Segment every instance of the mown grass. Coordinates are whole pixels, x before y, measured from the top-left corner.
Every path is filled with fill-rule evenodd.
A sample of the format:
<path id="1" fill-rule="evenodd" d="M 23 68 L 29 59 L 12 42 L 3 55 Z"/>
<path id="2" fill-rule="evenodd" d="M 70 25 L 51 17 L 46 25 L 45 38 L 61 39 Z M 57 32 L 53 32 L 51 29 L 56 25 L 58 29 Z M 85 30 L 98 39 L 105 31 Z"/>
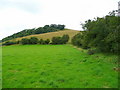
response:
<path id="1" fill-rule="evenodd" d="M 108 55 L 100 54 L 89 55 L 84 52 L 84 50 L 79 50 L 69 45 L 18 45 L 14 46 L 9 46 L 3 47 L 3 62 L 3 88 L 117 88 L 118 84 L 118 72 L 114 71 L 113 67 L 117 66 L 115 63 L 116 59 L 117 61 L 117 56 L 115 55 Z"/>

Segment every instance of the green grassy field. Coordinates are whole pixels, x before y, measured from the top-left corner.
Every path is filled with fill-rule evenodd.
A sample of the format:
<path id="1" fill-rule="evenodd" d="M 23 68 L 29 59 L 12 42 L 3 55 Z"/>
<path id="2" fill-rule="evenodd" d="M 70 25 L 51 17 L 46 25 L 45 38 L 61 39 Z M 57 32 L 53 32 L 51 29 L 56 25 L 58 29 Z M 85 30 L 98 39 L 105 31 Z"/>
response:
<path id="1" fill-rule="evenodd" d="M 115 55 L 103 54 L 97 53 L 99 54 L 89 55 L 85 53 L 87 52 L 83 50 L 79 50 L 70 45 L 18 45 L 14 46 L 9 46 L 3 47 L 3 57 L 2 61 L 3 67 L 3 88 L 117 88 L 118 82 L 118 72 L 114 71 L 112 67 L 118 66 L 114 63 L 117 61 L 117 57 Z"/>

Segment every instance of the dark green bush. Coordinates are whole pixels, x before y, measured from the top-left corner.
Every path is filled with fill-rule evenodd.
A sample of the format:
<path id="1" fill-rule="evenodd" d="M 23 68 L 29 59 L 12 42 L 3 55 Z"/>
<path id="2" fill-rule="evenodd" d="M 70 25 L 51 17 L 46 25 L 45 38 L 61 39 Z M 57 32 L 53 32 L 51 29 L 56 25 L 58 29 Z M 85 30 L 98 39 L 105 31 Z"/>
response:
<path id="1" fill-rule="evenodd" d="M 20 43 L 19 39 L 17 42 L 16 40 L 16 44 L 20 44 Z"/>
<path id="2" fill-rule="evenodd" d="M 45 40 L 41 39 L 39 40 L 39 44 L 44 44 L 42 45 L 46 44 L 49 44 L 50 42 L 50 40 L 49 39 Z"/>
<path id="3" fill-rule="evenodd" d="M 83 26 L 84 31 L 81 32 L 83 32 L 82 34 L 80 33 L 76 35 L 72 38 L 72 43 L 73 45 L 81 47 L 85 49 L 91 48 L 95 48 L 100 50 L 98 51 L 104 52 L 119 53 L 120 51 L 120 49 L 118 45 L 120 44 L 120 17 L 114 16 L 107 16 L 109 15 L 106 16 L 102 18 L 97 17 L 96 19 L 92 20 L 85 21 L 85 24 L 82 24 Z"/>
<path id="4" fill-rule="evenodd" d="M 40 39 L 39 42 L 39 44 L 43 44 L 43 39 Z"/>
<path id="5" fill-rule="evenodd" d="M 16 42 L 8 41 L 2 44 L 3 46 L 6 45 L 6 46 L 11 45 L 18 44 Z"/>
<path id="6" fill-rule="evenodd" d="M 67 43 L 69 39 L 69 35 L 65 34 L 67 35 L 63 35 L 61 39 L 61 43 L 63 44 L 66 44 Z"/>
<path id="7" fill-rule="evenodd" d="M 79 33 L 74 36 L 73 37 L 71 41 L 73 45 L 78 46 L 82 46 L 81 39 L 82 41 L 82 37 L 81 33 Z"/>
<path id="8" fill-rule="evenodd" d="M 69 40 L 69 35 L 64 35 L 61 37 L 53 37 L 52 40 L 52 44 L 66 44 Z"/>
<path id="9" fill-rule="evenodd" d="M 45 44 L 45 41 L 42 39 L 40 39 L 39 42 L 39 44 Z"/>
<path id="10" fill-rule="evenodd" d="M 26 38 L 24 38 L 21 40 L 21 44 L 26 45 L 26 44 L 30 44 L 30 40 Z"/>
<path id="11" fill-rule="evenodd" d="M 29 44 L 37 44 L 38 42 L 38 38 L 34 37 L 31 37 L 29 40 Z"/>
<path id="12" fill-rule="evenodd" d="M 52 40 L 52 44 L 61 44 L 61 37 L 53 37 Z"/>
<path id="13" fill-rule="evenodd" d="M 48 39 L 44 41 L 46 43 L 44 44 L 49 44 L 50 42 L 50 40 Z"/>

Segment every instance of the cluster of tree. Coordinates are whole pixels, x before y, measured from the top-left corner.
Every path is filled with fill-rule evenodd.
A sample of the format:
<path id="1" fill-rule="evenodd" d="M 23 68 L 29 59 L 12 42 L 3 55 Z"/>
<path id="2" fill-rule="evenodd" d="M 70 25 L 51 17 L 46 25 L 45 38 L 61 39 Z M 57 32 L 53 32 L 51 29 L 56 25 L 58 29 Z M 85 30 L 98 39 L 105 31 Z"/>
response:
<path id="1" fill-rule="evenodd" d="M 31 39 L 24 38 L 19 42 L 23 45 L 30 44 L 43 44 L 44 45 L 49 44 L 66 44 L 67 43 L 69 39 L 69 35 L 64 35 L 61 37 L 54 37 L 52 38 L 52 42 L 50 43 L 50 40 L 49 39 L 45 40 L 42 39 L 38 40 L 38 38 L 34 37 L 29 38 Z"/>
<path id="2" fill-rule="evenodd" d="M 53 37 L 52 40 L 52 44 L 66 44 L 69 40 L 69 35 L 64 35 L 61 37 Z"/>
<path id="3" fill-rule="evenodd" d="M 111 52 L 115 53 L 120 52 L 120 48 L 118 46 L 120 43 L 120 17 L 118 17 L 113 14 L 112 15 L 108 15 L 102 18 L 97 18 L 93 20 L 89 20 L 84 23 L 86 24 L 82 24 L 84 31 L 83 31 L 76 35 L 72 38 L 72 44 L 78 46 L 82 47 L 83 48 L 87 48 L 85 49 L 93 47 L 100 50 L 100 51 L 105 52 Z"/>
<path id="4" fill-rule="evenodd" d="M 44 44 L 42 45 L 46 44 L 50 44 L 50 40 L 48 39 L 46 40 L 40 39 L 39 44 Z"/>
<path id="5" fill-rule="evenodd" d="M 61 24 L 55 25 L 57 24 L 53 24 L 49 25 L 45 25 L 44 27 L 40 27 L 35 29 L 36 28 L 30 29 L 26 29 L 22 31 L 19 32 L 7 37 L 2 39 L 2 42 L 16 38 L 21 37 L 22 37 L 35 34 L 40 34 L 49 32 L 53 32 L 61 30 L 64 30 L 65 26 L 66 25 L 59 25 Z"/>
<path id="6" fill-rule="evenodd" d="M 4 47 L 4 45 L 7 46 L 11 45 L 18 44 L 18 42 L 8 41 L 2 44 Z"/>
<path id="7" fill-rule="evenodd" d="M 50 42 L 50 40 L 49 39 L 45 40 L 42 39 L 38 40 L 38 38 L 34 37 L 29 38 L 31 39 L 24 38 L 19 42 L 23 45 L 32 44 L 49 44 Z"/>
<path id="8" fill-rule="evenodd" d="M 14 42 L 10 41 L 8 41 L 2 44 L 2 45 L 6 45 L 6 46 L 10 45 L 19 44 L 25 45 L 36 44 L 43 44 L 44 45 L 51 44 L 55 44 L 53 45 L 58 44 L 66 44 L 69 40 L 69 35 L 64 35 L 61 37 L 54 37 L 53 36 L 52 41 L 50 44 L 50 40 L 48 39 L 45 40 L 41 39 L 39 41 L 39 39 L 35 37 L 31 37 L 30 39 L 26 38 L 21 39 L 21 41 Z"/>

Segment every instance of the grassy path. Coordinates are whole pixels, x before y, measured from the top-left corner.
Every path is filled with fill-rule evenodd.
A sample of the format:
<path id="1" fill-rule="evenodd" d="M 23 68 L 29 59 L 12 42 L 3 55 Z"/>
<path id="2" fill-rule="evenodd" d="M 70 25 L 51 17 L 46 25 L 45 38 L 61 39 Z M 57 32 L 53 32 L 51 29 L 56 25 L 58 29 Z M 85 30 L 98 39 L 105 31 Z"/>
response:
<path id="1" fill-rule="evenodd" d="M 112 69 L 116 66 L 115 62 L 118 58 L 114 55 L 106 55 L 100 54 L 88 55 L 84 52 L 78 50 L 72 46 L 68 45 L 23 45 L 25 46 L 19 45 L 21 46 L 11 46 L 3 47 L 3 74 L 3 88 L 113 88 L 117 87 L 118 81 L 118 73 Z"/>

